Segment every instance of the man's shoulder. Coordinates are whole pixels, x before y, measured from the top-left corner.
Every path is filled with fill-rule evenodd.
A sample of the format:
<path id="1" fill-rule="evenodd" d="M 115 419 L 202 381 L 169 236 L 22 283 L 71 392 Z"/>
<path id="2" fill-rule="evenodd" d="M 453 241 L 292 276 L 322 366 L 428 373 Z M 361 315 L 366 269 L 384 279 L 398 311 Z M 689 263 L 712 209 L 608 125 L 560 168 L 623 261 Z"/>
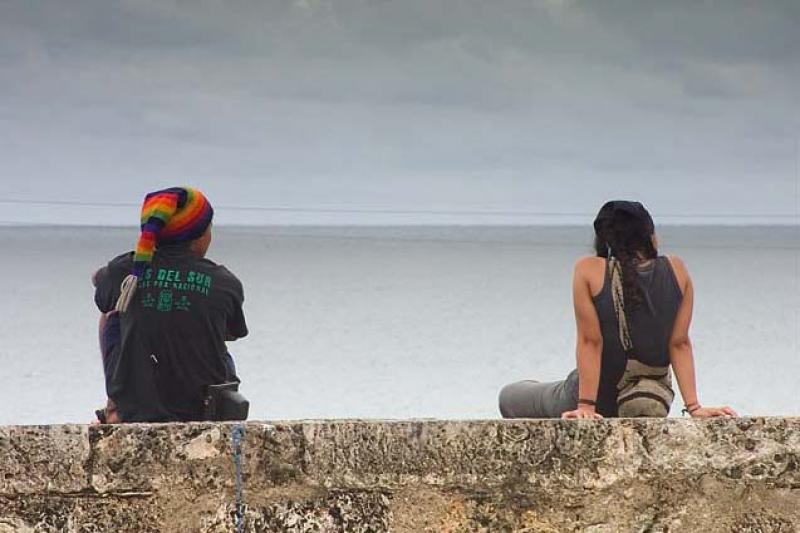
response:
<path id="1" fill-rule="evenodd" d="M 112 310 L 119 295 L 120 285 L 125 277 L 131 273 L 133 264 L 133 252 L 128 252 L 120 255 L 110 260 L 107 264 L 96 271 L 92 276 L 92 282 L 95 287 L 95 302 L 100 310 L 105 313 Z"/>
<path id="2" fill-rule="evenodd" d="M 213 276 L 236 285 L 241 285 L 240 281 L 236 275 L 224 265 L 215 262 L 207 258 L 200 258 L 196 261 L 198 265 L 202 265 L 203 268 L 209 271 Z"/>
<path id="3" fill-rule="evenodd" d="M 113 258 L 109 261 L 107 266 L 112 269 L 123 268 L 131 269 L 133 265 L 133 260 L 134 252 L 130 251 L 119 255 Z"/>
<path id="4" fill-rule="evenodd" d="M 105 266 L 100 268 L 95 274 L 95 277 L 115 278 L 115 279 L 121 275 L 126 275 L 131 273 L 133 266 L 133 258 L 134 252 L 130 251 L 119 255 L 109 260 Z"/>

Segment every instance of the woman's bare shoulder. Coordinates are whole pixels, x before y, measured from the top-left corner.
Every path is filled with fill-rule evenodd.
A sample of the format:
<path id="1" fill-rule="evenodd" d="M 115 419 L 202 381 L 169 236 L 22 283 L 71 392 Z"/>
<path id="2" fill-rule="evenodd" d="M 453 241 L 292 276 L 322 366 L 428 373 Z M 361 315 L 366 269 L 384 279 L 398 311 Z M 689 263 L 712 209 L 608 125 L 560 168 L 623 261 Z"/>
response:
<path id="1" fill-rule="evenodd" d="M 679 284 L 679 285 L 683 291 L 689 278 L 688 270 L 684 261 L 682 258 L 676 255 L 666 255 L 667 258 L 671 266 Z"/>
<path id="2" fill-rule="evenodd" d="M 673 269 L 678 273 L 678 271 L 684 273 L 688 272 L 686 265 L 683 259 L 676 255 L 666 255 L 666 256 L 670 263 Z"/>
<path id="3" fill-rule="evenodd" d="M 575 264 L 574 278 L 577 283 L 585 284 L 588 288 L 589 294 L 593 297 L 600 293 L 603 287 L 605 276 L 605 258 L 594 256 L 586 256 L 578 259 Z"/>
<path id="4" fill-rule="evenodd" d="M 601 257 L 593 256 L 585 256 L 578 259 L 575 264 L 574 271 L 574 276 L 587 279 L 594 281 L 604 276 L 606 259 Z"/>
<path id="5" fill-rule="evenodd" d="M 580 270 L 583 271 L 595 271 L 600 268 L 605 269 L 605 265 L 606 259 L 601 257 L 593 256 L 585 256 L 578 259 L 575 264 L 575 268 L 576 272 Z"/>

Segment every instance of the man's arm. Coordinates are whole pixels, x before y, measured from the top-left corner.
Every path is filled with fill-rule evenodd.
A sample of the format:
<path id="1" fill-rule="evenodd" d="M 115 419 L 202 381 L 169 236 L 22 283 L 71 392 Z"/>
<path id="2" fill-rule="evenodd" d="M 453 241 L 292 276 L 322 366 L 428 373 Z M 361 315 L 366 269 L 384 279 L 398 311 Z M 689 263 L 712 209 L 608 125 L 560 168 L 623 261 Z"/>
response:
<path id="1" fill-rule="evenodd" d="M 599 320 L 592 299 L 591 289 L 586 271 L 590 264 L 591 258 L 584 258 L 576 263 L 573 279 L 573 299 L 577 330 L 576 355 L 579 380 L 579 399 L 595 402 L 597 398 L 600 376 L 603 341 Z M 595 410 L 595 405 L 579 403 L 577 409 L 563 413 L 562 418 L 572 419 L 577 418 L 587 418 L 591 419 L 602 418 Z"/>
<path id="2" fill-rule="evenodd" d="M 243 287 L 240 281 L 232 273 L 228 273 L 234 281 L 232 295 L 232 308 L 231 313 L 227 319 L 227 326 L 226 341 L 234 341 L 240 338 L 247 336 L 248 330 L 243 310 L 244 296 Z"/>
<path id="3" fill-rule="evenodd" d="M 113 296 L 109 282 L 109 267 L 105 266 L 96 270 L 91 277 L 92 284 L 95 288 L 95 301 L 101 312 L 98 327 L 99 346 L 104 369 L 104 377 L 106 381 L 106 390 L 108 390 L 110 377 L 108 371 L 109 363 L 108 358 L 115 356 L 110 351 L 120 348 L 107 344 L 108 334 L 107 330 L 109 318 L 117 311 L 105 311 L 112 303 Z M 106 407 L 98 411 L 98 422 L 109 424 L 122 423 L 114 400 L 107 398 Z M 118 323 L 110 327 L 119 327 Z"/>
<path id="4" fill-rule="evenodd" d="M 124 278 L 130 273 L 132 266 L 132 257 L 133 253 L 130 252 L 116 257 L 110 261 L 107 265 L 102 267 L 95 271 L 91 278 L 92 283 L 95 288 L 95 302 L 100 312 L 107 313 L 114 310 L 120 293 L 120 286 Z"/>
<path id="5" fill-rule="evenodd" d="M 112 289 L 109 277 L 109 266 L 103 266 L 95 271 L 91 277 L 92 284 L 95 289 L 94 299 L 97 306 L 101 313 L 108 313 L 112 308 Z"/>

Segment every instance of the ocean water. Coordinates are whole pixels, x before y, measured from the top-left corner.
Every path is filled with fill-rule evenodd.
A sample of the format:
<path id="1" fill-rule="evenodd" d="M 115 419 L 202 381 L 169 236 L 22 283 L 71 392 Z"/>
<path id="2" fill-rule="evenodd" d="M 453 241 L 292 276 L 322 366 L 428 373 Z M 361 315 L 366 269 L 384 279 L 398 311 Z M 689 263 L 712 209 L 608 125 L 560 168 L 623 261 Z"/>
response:
<path id="1" fill-rule="evenodd" d="M 425 417 L 464 418 L 497 417 L 497 392 L 506 382 L 528 378 L 546 380 L 562 378 L 574 365 L 574 335 L 570 283 L 574 259 L 590 251 L 591 233 L 589 228 L 518 227 L 490 228 L 233 228 L 216 228 L 209 257 L 228 266 L 244 282 L 250 337 L 230 343 L 254 419 L 333 418 L 350 417 L 391 418 Z M 747 415 L 797 415 L 800 380 L 800 246 L 797 227 L 668 227 L 659 229 L 661 252 L 681 255 L 688 264 L 696 289 L 695 317 L 692 329 L 700 399 L 706 405 L 727 403 Z M 110 258 L 131 248 L 136 238 L 136 228 L 1 227 L 0 298 L 0 425 L 91 421 L 93 409 L 104 404 L 104 389 L 97 343 L 97 317 L 89 275 Z"/>

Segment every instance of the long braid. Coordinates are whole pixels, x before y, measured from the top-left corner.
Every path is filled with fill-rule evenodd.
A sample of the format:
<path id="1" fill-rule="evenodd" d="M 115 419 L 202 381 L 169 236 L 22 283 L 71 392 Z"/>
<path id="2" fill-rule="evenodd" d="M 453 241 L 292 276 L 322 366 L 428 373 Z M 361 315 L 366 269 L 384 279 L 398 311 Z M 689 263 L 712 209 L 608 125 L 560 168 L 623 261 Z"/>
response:
<path id="1" fill-rule="evenodd" d="M 644 218 L 634 216 L 623 210 L 614 212 L 612 216 L 599 217 L 595 224 L 595 249 L 598 256 L 607 258 L 615 314 L 618 320 L 619 339 L 623 349 L 628 352 L 633 349 L 629 326 L 631 313 L 643 303 L 644 298 L 637 270 L 637 264 L 640 259 L 654 259 L 658 255 L 652 240 L 653 226 L 649 214 Z"/>
<path id="2" fill-rule="evenodd" d="M 648 233 L 641 228 L 636 228 L 635 223 L 626 217 L 622 216 L 603 225 L 595 240 L 595 247 L 598 256 L 609 259 L 613 257 L 616 261 L 619 281 L 626 305 L 627 311 L 634 311 L 645 299 L 639 284 L 639 277 L 637 273 L 637 263 L 640 258 L 644 260 L 657 258 L 657 252 Z"/>
<path id="3" fill-rule="evenodd" d="M 625 303 L 624 288 L 622 276 L 622 269 L 619 260 L 612 256 L 609 260 L 611 283 L 612 297 L 615 313 L 618 320 L 619 336 L 620 341 L 625 352 L 630 351 L 633 346 L 629 331 Z"/>

